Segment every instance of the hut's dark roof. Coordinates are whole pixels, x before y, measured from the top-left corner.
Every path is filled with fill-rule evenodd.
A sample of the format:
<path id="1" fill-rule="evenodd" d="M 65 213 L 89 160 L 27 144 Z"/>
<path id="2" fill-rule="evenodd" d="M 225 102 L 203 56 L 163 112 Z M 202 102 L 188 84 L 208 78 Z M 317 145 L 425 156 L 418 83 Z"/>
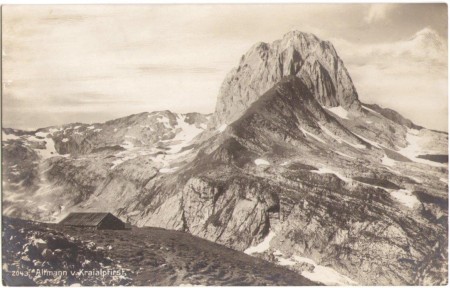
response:
<path id="1" fill-rule="evenodd" d="M 79 212 L 77 213 L 71 213 L 66 217 L 62 220 L 61 219 L 60 224 L 64 225 L 79 226 L 97 226 L 109 213 L 99 213 Z"/>

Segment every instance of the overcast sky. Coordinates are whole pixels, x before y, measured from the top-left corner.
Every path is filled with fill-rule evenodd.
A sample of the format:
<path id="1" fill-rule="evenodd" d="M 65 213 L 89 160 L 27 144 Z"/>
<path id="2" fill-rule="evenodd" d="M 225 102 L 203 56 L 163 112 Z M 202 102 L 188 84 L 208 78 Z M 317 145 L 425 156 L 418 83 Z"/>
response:
<path id="1" fill-rule="evenodd" d="M 139 112 L 170 109 L 175 112 L 213 112 L 220 85 L 227 72 L 237 65 L 240 58 L 256 41 L 270 42 L 280 38 L 291 29 L 314 33 L 320 38 L 331 41 L 347 67 L 362 101 L 394 109 L 415 122 L 426 127 L 447 131 L 448 100 L 447 95 L 447 6 L 443 4 L 334 4 L 238 5 L 176 5 L 32 6 L 3 6 L 2 22 L 3 42 L 3 127 L 29 129 L 73 122 L 100 122 Z"/>

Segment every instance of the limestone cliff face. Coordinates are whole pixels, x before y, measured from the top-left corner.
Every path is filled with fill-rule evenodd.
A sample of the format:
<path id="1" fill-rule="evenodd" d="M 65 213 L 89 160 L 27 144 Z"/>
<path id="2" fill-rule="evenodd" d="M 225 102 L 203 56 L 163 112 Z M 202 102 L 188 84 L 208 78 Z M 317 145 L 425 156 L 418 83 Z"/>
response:
<path id="1" fill-rule="evenodd" d="M 238 67 L 229 72 L 221 87 L 216 105 L 215 124 L 229 123 L 235 120 L 261 95 L 271 88 L 285 76 L 296 76 L 303 80 L 311 92 L 321 105 L 333 107 L 341 106 L 347 109 L 360 110 L 360 105 L 356 90 L 348 73 L 342 61 L 337 54 L 333 46 L 330 42 L 320 40 L 315 35 L 296 31 L 286 33 L 283 38 L 272 43 L 259 43 L 254 46 L 241 58 Z"/>

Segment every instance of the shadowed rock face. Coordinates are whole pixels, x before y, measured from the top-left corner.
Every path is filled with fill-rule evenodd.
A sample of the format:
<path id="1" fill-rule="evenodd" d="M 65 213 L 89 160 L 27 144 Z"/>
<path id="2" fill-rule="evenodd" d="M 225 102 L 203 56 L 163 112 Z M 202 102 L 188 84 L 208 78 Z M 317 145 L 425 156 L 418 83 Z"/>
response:
<path id="1" fill-rule="evenodd" d="M 286 34 L 283 38 L 272 43 L 259 43 L 252 47 L 241 59 L 238 67 L 229 72 L 221 87 L 216 105 L 215 124 L 229 123 L 235 120 L 261 95 L 271 88 L 285 76 L 295 76 L 303 80 L 313 96 L 318 100 L 319 104 L 332 107 L 339 106 L 349 109 L 360 110 L 358 96 L 351 79 L 342 61 L 338 56 L 333 46 L 330 42 L 320 40 L 315 35 L 297 31 L 293 31 Z"/>
<path id="2" fill-rule="evenodd" d="M 6 154 L 3 173 L 6 182 L 4 196 L 4 214 L 44 220 L 55 220 L 71 211 L 108 211 L 139 226 L 154 226 L 184 231 L 238 250 L 259 244 L 269 235 L 273 235 L 265 250 L 255 255 L 277 263 L 289 265 L 291 269 L 304 274 L 312 268 L 302 257 L 340 273 L 344 281 L 334 282 L 352 284 L 344 275 L 361 284 L 431 284 L 440 285 L 447 282 L 448 205 L 442 205 L 448 201 L 448 164 L 424 160 L 420 155 L 442 155 L 447 153 L 448 135 L 416 126 L 397 114 L 371 106 L 361 105 L 350 79 L 331 45 L 305 33 L 291 33 L 271 44 L 257 44 L 241 61 L 241 68 L 233 72 L 238 78 L 225 85 L 228 92 L 219 97 L 215 119 L 226 119 L 227 125 L 206 129 L 207 116 L 198 114 L 177 115 L 167 111 L 139 114 L 95 125 L 72 125 L 34 133 L 6 130 L 2 146 Z M 41 151 L 51 139 L 57 148 L 52 157 Z M 24 175 L 32 175 L 32 188 L 24 187 Z M 13 157 L 14 151 L 24 151 L 23 145 L 27 150 L 23 157 Z M 72 150 L 71 155 L 60 156 L 64 149 Z M 279 66 L 272 64 L 273 59 L 282 59 Z M 21 202 L 16 199 L 25 195 L 29 201 Z M 18 165 L 23 158 L 31 165 Z M 75 146 L 63 146 L 75 142 Z"/>

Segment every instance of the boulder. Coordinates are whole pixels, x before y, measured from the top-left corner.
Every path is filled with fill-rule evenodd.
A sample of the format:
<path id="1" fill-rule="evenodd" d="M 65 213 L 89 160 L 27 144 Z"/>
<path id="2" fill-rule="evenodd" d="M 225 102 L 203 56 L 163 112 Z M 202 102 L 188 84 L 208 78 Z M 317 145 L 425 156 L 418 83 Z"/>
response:
<path id="1" fill-rule="evenodd" d="M 42 255 L 43 259 L 46 261 L 50 261 L 54 260 L 55 256 L 53 252 L 49 249 L 44 249 L 41 255 Z"/>
<path id="2" fill-rule="evenodd" d="M 39 252 L 41 252 L 48 247 L 48 246 L 47 242 L 42 239 L 36 238 L 34 239 L 32 239 L 32 241 L 33 245 L 37 248 Z"/>

